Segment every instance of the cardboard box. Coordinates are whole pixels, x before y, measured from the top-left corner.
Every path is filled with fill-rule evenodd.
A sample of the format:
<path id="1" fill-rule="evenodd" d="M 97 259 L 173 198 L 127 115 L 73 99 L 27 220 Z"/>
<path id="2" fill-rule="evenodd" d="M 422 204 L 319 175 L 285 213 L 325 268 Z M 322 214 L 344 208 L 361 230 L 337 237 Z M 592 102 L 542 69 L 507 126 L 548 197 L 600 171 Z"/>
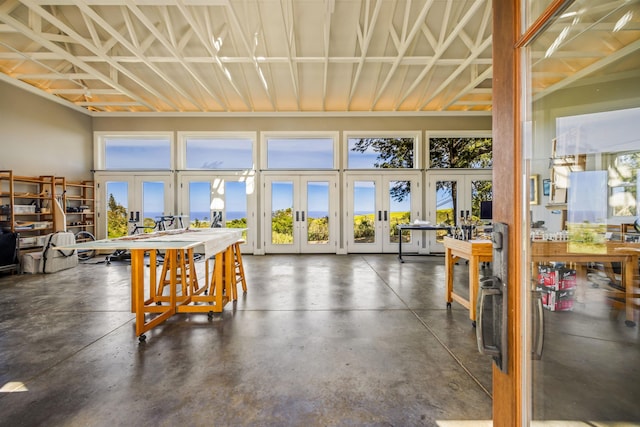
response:
<path id="1" fill-rule="evenodd" d="M 14 213 L 17 214 L 31 214 L 35 213 L 36 206 L 34 205 L 14 205 Z"/>
<path id="2" fill-rule="evenodd" d="M 562 291 L 548 290 L 542 292 L 541 297 L 543 307 L 551 311 L 569 311 L 573 310 L 575 298 L 575 290 L 564 290 Z"/>
<path id="3" fill-rule="evenodd" d="M 563 267 L 539 266 L 538 277 L 538 284 L 547 288 L 550 290 L 557 290 L 555 291 L 573 289 L 577 287 L 576 270 Z"/>

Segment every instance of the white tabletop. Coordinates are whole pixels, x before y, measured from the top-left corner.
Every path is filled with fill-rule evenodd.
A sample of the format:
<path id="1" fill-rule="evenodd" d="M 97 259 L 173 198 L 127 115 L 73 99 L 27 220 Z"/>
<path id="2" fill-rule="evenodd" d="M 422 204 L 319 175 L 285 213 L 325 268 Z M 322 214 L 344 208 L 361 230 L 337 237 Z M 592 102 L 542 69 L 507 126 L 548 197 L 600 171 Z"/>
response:
<path id="1" fill-rule="evenodd" d="M 221 251 L 241 239 L 244 229 L 238 228 L 208 228 L 202 229 L 171 230 L 163 232 L 147 233 L 121 237 L 121 238 L 97 240 L 84 242 L 57 248 L 58 249 L 78 249 L 111 250 L 121 249 L 126 250 L 152 250 L 185 249 L 203 247 L 205 256 L 210 257 Z"/>

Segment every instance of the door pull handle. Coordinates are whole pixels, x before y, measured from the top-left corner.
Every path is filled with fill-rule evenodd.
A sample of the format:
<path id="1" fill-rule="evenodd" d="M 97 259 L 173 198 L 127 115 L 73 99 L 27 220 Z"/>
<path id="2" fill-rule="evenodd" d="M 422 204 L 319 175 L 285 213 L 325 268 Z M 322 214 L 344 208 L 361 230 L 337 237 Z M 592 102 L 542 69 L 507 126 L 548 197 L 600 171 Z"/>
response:
<path id="1" fill-rule="evenodd" d="M 304 223 L 305 219 L 305 211 L 301 211 L 301 219 Z"/>
<path id="2" fill-rule="evenodd" d="M 532 360 L 540 360 L 542 356 L 544 340 L 544 316 L 543 305 L 540 292 L 532 291 L 532 302 L 533 322 L 532 329 L 533 327 L 532 336 L 533 340 L 532 345 Z"/>
<path id="3" fill-rule="evenodd" d="M 385 209 L 384 214 L 384 221 L 386 222 L 388 219 L 387 215 L 387 211 Z"/>
<path id="4" fill-rule="evenodd" d="M 382 212 L 380 211 L 378 211 L 378 221 L 381 221 L 382 219 Z"/>
<path id="5" fill-rule="evenodd" d="M 296 211 L 295 216 L 296 219 L 295 220 L 296 222 L 299 221 L 299 211 Z"/>

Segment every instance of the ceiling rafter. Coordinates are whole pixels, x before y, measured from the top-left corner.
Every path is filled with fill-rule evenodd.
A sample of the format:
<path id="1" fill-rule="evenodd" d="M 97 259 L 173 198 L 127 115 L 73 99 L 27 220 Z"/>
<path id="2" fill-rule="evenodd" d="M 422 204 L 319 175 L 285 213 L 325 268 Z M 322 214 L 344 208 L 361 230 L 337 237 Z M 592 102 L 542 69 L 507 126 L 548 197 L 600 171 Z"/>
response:
<path id="1" fill-rule="evenodd" d="M 36 41 L 45 48 L 60 55 L 65 60 L 75 64 L 90 75 L 106 84 L 119 90 L 131 98 L 137 100 L 139 104 L 152 111 L 155 109 L 150 104 L 126 88 L 120 85 L 112 79 L 103 75 L 102 73 L 85 63 L 80 61 L 57 45 L 43 37 L 40 33 L 35 32 L 21 22 L 10 16 L 0 13 L 0 18 L 5 22 L 12 26 L 25 35 Z M 105 61 L 118 67 L 118 64 L 108 58 L 104 58 Z M 43 13 L 47 13 L 36 5 L 32 5 L 33 8 L 37 8 Z M 123 72 L 128 71 L 122 67 Z"/>
<path id="2" fill-rule="evenodd" d="M 76 0 L 72 0 L 77 7 L 104 30 L 114 38 L 121 45 L 135 55 L 142 59 L 142 62 L 167 84 L 173 88 L 177 92 L 186 97 L 187 95 L 182 88 L 154 64 L 147 60 L 144 54 L 144 50 L 135 46 L 128 40 L 117 30 L 103 19 L 100 15 L 89 6 Z M 166 96 L 154 89 L 161 99 L 179 111 L 183 109 L 173 102 Z M 152 87 L 147 83 L 145 83 L 147 87 Z"/>
<path id="3" fill-rule="evenodd" d="M 403 40 L 399 50 L 397 59 L 395 60 L 384 81 L 381 87 L 379 88 L 371 107 L 374 109 L 390 82 L 393 76 L 400 64 L 401 60 L 409 46 L 409 45 L 419 30 L 427 14 L 431 7 L 433 0 L 427 0 L 423 6 L 414 23 L 409 33 Z"/>
<path id="4" fill-rule="evenodd" d="M 245 35 L 245 31 L 242 26 L 233 7 L 230 4 L 227 9 L 228 14 L 231 18 L 231 23 L 236 29 L 236 31 L 244 49 L 250 57 L 256 73 L 273 109 L 276 108 L 271 92 L 270 92 L 268 83 L 258 62 L 256 55 L 256 51 L 257 47 L 255 42 L 262 27 L 262 23 L 259 23 L 258 29 L 254 34 L 254 43 L 252 48 Z M 245 86 L 248 86 L 246 74 L 242 74 L 245 81 Z M 259 5 L 255 3 L 255 7 L 259 7 Z"/>
<path id="5" fill-rule="evenodd" d="M 420 106 L 419 109 L 422 109 L 430 102 L 440 93 L 446 89 L 472 62 L 472 60 L 489 47 L 491 46 L 492 42 L 492 37 L 488 37 L 480 46 L 476 47 L 472 53 L 472 56 L 469 56 L 466 61 L 458 66 L 456 70 L 447 77 L 436 89 L 431 92 L 430 96 L 425 99 Z"/>
<path id="6" fill-rule="evenodd" d="M 423 69 L 419 75 L 409 87 L 401 99 L 399 106 L 411 94 L 433 67 L 437 65 L 437 62 L 457 37 L 459 32 L 473 16 L 478 8 L 485 0 L 475 0 L 471 7 L 467 11 L 467 12 L 450 33 L 443 42 L 439 44 L 436 50 L 431 62 Z"/>
<path id="7" fill-rule="evenodd" d="M 493 68 L 494 67 L 490 67 L 480 74 L 474 79 L 469 82 L 466 87 L 459 91 L 457 95 L 452 98 L 442 109 L 445 110 L 453 105 L 461 98 L 467 95 L 472 92 L 477 93 L 492 94 L 492 90 L 485 90 L 477 89 L 476 86 L 492 76 Z M 482 103 L 478 103 L 478 105 L 487 104 L 487 101 Z M 465 101 L 465 103 L 470 103 L 469 101 Z"/>
<path id="8" fill-rule="evenodd" d="M 127 6 L 129 9 L 136 17 L 172 55 L 189 75 L 209 96 L 215 96 L 208 86 L 196 72 L 193 68 L 188 65 L 183 59 L 181 53 L 177 48 L 175 44 L 165 38 L 164 36 L 133 1 L 127 0 Z M 201 110 L 205 110 L 202 104 L 191 95 L 187 95 L 185 90 L 185 98 L 194 105 Z"/>
<path id="9" fill-rule="evenodd" d="M 192 27 L 195 29 L 196 35 L 209 54 L 214 58 L 216 64 L 230 85 L 245 105 L 246 109 L 251 109 L 250 104 L 240 89 L 238 88 L 229 72 L 220 59 L 218 54 L 213 46 L 211 38 L 204 35 L 200 26 L 195 19 L 190 11 L 182 0 L 177 0 L 177 5 L 182 15 Z M 215 97 L 217 103 L 227 110 L 229 109 L 229 100 L 225 98 L 225 103 L 221 101 L 219 96 Z M 220 87 L 221 85 L 219 79 L 217 82 Z"/>
<path id="10" fill-rule="evenodd" d="M 365 4 L 365 17 L 364 28 L 362 28 L 359 22 L 357 30 L 359 37 L 358 37 L 360 48 L 360 57 L 358 58 L 356 72 L 351 84 L 351 88 L 347 104 L 349 110 L 356 90 L 357 90 L 361 75 L 374 33 L 373 29 L 376 27 L 382 4 L 382 0 L 375 0 L 375 4 L 371 18 L 369 20 L 369 7 L 370 1 L 367 0 Z"/>
<path id="11" fill-rule="evenodd" d="M 298 109 L 300 109 L 300 95 L 298 73 L 297 66 L 294 62 L 294 56 L 296 56 L 295 30 L 293 20 L 294 22 L 293 13 L 293 5 L 292 0 L 282 0 L 280 1 L 282 20 L 287 42 L 287 50 L 289 62 L 289 68 L 292 86 L 293 86 L 295 101 Z M 289 11 L 288 16 L 285 12 L 286 8 Z M 289 7 L 285 8 L 285 2 L 286 2 Z"/>
<path id="12" fill-rule="evenodd" d="M 323 28 L 323 33 L 324 37 L 323 39 L 324 45 L 323 45 L 325 56 L 323 67 L 322 101 L 322 109 L 326 110 L 326 103 L 329 74 L 329 60 L 331 28 L 332 15 L 333 15 L 335 7 L 335 0 L 326 0 L 326 5 L 325 16 Z"/>

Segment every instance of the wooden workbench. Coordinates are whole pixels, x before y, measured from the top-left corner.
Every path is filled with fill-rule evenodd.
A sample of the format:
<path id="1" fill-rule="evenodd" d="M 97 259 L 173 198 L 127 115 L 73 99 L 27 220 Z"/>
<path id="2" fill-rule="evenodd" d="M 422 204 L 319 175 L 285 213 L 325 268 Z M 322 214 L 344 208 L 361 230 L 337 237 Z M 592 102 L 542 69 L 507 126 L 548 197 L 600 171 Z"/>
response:
<path id="1" fill-rule="evenodd" d="M 131 309 L 136 315 L 136 334 L 142 342 L 146 339 L 145 333 L 177 313 L 194 312 L 221 312 L 233 293 L 231 287 L 235 282 L 235 276 L 232 245 L 241 238 L 243 229 L 223 228 L 214 229 L 194 229 L 142 234 L 115 239 L 106 239 L 75 244 L 59 249 L 128 250 L 131 254 Z M 204 254 L 207 264 L 213 256 L 215 260 L 212 278 L 205 277 L 203 287 L 197 284 L 193 262 L 193 254 L 196 249 Z M 156 269 L 157 251 L 164 251 L 163 269 L 168 277 L 158 277 Z M 145 256 L 149 256 L 149 275 L 145 274 Z M 169 295 L 161 295 L 166 282 L 169 287 Z M 190 271 L 187 278 L 186 271 L 187 263 Z M 145 288 L 150 297 L 145 300 Z M 178 295 L 178 284 L 182 286 Z M 146 314 L 156 314 L 147 318 Z"/>
<path id="2" fill-rule="evenodd" d="M 469 316 L 474 326 L 476 319 L 476 301 L 478 293 L 479 281 L 479 264 L 482 262 L 492 262 L 492 244 L 490 240 L 474 240 L 464 241 L 445 236 L 443 241 L 445 249 L 445 269 L 446 291 L 446 299 L 447 307 L 451 306 L 452 301 L 456 301 L 469 310 Z M 463 259 L 468 260 L 469 268 L 469 300 L 454 292 L 453 281 L 453 267 L 458 259 Z"/>

